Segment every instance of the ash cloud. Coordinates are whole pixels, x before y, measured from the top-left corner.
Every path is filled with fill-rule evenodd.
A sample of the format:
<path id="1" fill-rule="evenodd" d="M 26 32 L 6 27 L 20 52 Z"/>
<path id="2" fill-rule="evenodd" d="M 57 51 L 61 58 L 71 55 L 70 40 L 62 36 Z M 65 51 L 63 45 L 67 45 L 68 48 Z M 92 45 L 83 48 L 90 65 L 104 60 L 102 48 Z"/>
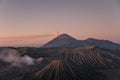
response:
<path id="1" fill-rule="evenodd" d="M 7 48 L 3 49 L 0 51 L 0 59 L 4 61 L 12 64 L 21 65 L 34 65 L 34 59 L 26 55 L 22 57 L 21 58 L 20 52 L 19 54 L 16 50 L 12 49 Z"/>

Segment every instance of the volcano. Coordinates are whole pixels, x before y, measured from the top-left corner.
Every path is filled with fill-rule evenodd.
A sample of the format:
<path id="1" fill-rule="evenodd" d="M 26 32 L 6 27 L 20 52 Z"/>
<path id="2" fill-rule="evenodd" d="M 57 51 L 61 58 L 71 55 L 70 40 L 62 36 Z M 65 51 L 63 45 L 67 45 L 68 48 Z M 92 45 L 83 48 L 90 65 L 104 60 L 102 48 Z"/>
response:
<path id="1" fill-rule="evenodd" d="M 64 61 L 59 60 L 55 60 L 53 61 L 49 64 L 42 70 L 37 72 L 38 73 L 35 73 L 31 79 L 36 80 L 96 80 L 98 77 L 96 78 L 90 77 L 93 75 L 94 71 L 91 71 L 87 69 L 84 69 L 84 68 L 77 65 L 73 63 L 71 63 Z M 99 75 L 99 77 L 101 77 L 103 76 Z"/>
<path id="2" fill-rule="evenodd" d="M 69 49 L 65 49 L 60 52 L 60 54 L 58 54 L 59 59 L 67 61 L 72 62 L 79 65 L 83 65 L 87 67 L 100 68 L 107 68 L 120 67 L 120 57 L 118 57 L 109 51 L 110 50 L 100 48 L 98 47 L 93 46 L 89 46 L 87 47 L 81 48 Z"/>
<path id="3" fill-rule="evenodd" d="M 120 50 L 120 44 L 118 44 L 108 40 L 102 40 L 91 38 L 89 38 L 85 40 L 78 40 L 74 38 L 67 34 L 61 34 L 54 39 L 42 46 L 41 48 L 77 48 L 89 46 L 95 46 L 108 49 L 115 50 Z"/>
<path id="4" fill-rule="evenodd" d="M 76 40 L 76 39 L 72 37 L 67 34 L 61 34 L 58 36 L 57 37 L 46 44 L 41 47 L 44 48 L 52 48 L 50 47 L 55 48 L 62 48 L 69 47 L 73 47 L 77 46 L 78 40 Z"/>

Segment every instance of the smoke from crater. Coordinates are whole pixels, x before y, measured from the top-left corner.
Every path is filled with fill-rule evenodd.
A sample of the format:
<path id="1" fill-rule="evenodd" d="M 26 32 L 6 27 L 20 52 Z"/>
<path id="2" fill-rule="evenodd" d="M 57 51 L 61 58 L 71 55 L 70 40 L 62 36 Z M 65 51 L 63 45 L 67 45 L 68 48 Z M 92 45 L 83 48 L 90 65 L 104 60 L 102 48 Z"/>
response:
<path id="1" fill-rule="evenodd" d="M 16 50 L 12 49 L 6 48 L 4 50 L 3 48 L 0 52 L 0 59 L 4 61 L 12 64 L 16 64 L 17 66 L 17 64 L 21 65 L 25 64 L 23 65 L 34 65 L 34 59 L 26 55 L 22 57 L 21 58 L 20 52 L 19 54 Z"/>

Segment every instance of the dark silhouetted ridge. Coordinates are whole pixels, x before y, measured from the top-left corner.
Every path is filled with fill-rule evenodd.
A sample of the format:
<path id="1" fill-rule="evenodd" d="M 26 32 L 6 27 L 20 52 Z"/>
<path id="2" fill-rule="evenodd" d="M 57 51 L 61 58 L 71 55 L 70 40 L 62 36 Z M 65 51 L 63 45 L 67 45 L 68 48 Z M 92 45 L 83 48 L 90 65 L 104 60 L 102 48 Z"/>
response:
<path id="1" fill-rule="evenodd" d="M 91 38 L 89 38 L 85 40 L 82 42 L 86 44 L 86 46 L 90 45 L 93 46 L 97 46 L 102 48 L 111 49 L 120 49 L 120 44 L 118 44 L 108 40 L 102 40 Z"/>

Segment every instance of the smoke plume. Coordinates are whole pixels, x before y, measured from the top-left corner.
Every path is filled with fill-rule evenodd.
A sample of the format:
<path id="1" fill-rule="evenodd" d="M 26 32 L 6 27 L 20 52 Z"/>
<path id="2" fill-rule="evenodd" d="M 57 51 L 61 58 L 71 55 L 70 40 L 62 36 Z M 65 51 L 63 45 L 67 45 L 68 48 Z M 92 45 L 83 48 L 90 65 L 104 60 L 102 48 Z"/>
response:
<path id="1" fill-rule="evenodd" d="M 21 57 L 20 53 L 19 53 L 15 50 L 13 49 L 5 48 L 1 50 L 0 53 L 0 59 L 4 61 L 10 63 L 14 64 L 18 65 L 16 64 L 21 65 L 34 65 L 34 59 L 26 55 L 22 57 Z"/>

